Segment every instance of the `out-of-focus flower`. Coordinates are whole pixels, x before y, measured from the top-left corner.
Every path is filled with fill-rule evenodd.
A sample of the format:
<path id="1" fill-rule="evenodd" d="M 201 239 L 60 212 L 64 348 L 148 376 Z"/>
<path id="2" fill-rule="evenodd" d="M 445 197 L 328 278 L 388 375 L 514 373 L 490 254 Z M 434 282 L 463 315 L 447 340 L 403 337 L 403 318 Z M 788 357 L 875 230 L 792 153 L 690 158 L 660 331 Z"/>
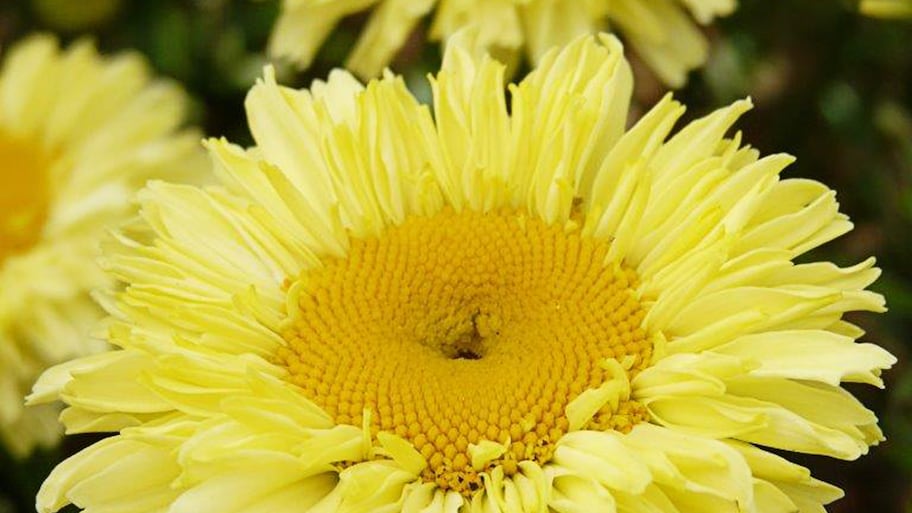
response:
<path id="1" fill-rule="evenodd" d="M 882 438 L 875 416 L 839 385 L 845 381 L 881 385 L 880 372 L 896 360 L 877 345 L 855 342 L 862 330 L 841 318 L 848 311 L 883 311 L 883 297 L 865 289 L 879 274 L 872 259 L 844 269 L 827 262 L 792 263 L 796 257 L 852 229 L 829 188 L 817 182 L 777 176 L 794 159 L 783 154 L 764 157 L 726 132 L 751 103 L 741 100 L 669 134 L 684 108 L 667 96 L 630 129 L 624 129 L 633 82 L 619 42 L 611 36 L 585 37 L 544 56 L 539 67 L 504 95 L 504 66 L 488 57 L 476 61 L 456 36 L 433 83 L 433 113 L 409 94 L 401 78 L 389 75 L 364 87 L 343 71 L 303 92 L 277 86 L 270 70 L 247 96 L 248 118 L 257 146 L 249 151 L 219 139 L 207 143 L 224 187 L 205 189 L 156 182 L 140 195 L 145 225 L 130 226 L 106 252 L 107 267 L 124 283 L 105 303 L 111 314 L 106 335 L 120 349 L 56 366 L 39 379 L 30 400 L 36 403 L 62 398 L 69 406 L 62 418 L 71 432 L 119 432 L 65 461 L 52 472 L 38 496 L 39 512 L 57 511 L 69 502 L 90 510 L 145 512 L 589 512 L 819 511 L 842 492 L 762 447 L 855 459 Z"/>
<path id="2" fill-rule="evenodd" d="M 91 290 L 108 285 L 111 280 L 97 267 L 96 257 L 106 229 L 124 220 L 131 213 L 130 198 L 152 176 L 180 177 L 183 172 L 204 164 L 196 132 L 178 132 L 186 106 L 183 94 L 174 84 L 150 81 L 150 70 L 137 54 L 124 54 L 106 59 L 99 56 L 92 45 L 84 40 L 61 52 L 52 36 L 35 35 L 7 50 L 0 76 L 0 326 L 0 437 L 15 454 L 26 454 L 35 444 L 50 444 L 58 440 L 57 408 L 48 407 L 25 410 L 23 398 L 39 374 L 50 365 L 103 348 L 105 344 L 86 336 L 103 312 L 89 296 Z"/>
<path id="3" fill-rule="evenodd" d="M 512 61 L 522 52 L 535 65 L 550 48 L 565 44 L 578 36 L 610 27 L 616 30 L 666 84 L 677 88 L 685 83 L 688 72 L 704 63 L 708 52 L 707 41 L 691 18 L 708 25 L 715 17 L 729 15 L 736 8 L 736 0 L 453 0 L 438 2 L 434 0 L 283 0 L 281 13 L 268 48 L 271 55 L 289 58 L 303 67 L 309 66 L 320 46 L 341 18 L 373 8 L 369 22 L 346 63 L 347 67 L 363 78 L 376 77 L 391 60 L 419 21 L 436 8 L 429 36 L 435 40 L 444 40 L 463 27 L 475 26 L 479 32 L 479 44 L 504 60 Z"/>
<path id="4" fill-rule="evenodd" d="M 870 16 L 888 18 L 912 18 L 912 0 L 862 0 L 859 7 L 860 11 L 864 14 Z"/>
<path id="5" fill-rule="evenodd" d="M 87 30 L 110 21 L 118 13 L 123 0 L 82 0 L 75 2 L 68 0 L 32 0 L 31 5 L 39 19 L 48 26 L 60 31 L 73 32 Z"/>

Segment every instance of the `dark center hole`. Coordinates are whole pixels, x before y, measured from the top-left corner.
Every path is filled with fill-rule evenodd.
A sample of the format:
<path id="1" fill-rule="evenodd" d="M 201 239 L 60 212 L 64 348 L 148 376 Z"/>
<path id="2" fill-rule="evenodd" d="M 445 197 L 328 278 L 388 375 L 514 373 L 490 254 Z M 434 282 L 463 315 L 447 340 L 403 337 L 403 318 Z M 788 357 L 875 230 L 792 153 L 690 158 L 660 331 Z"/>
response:
<path id="1" fill-rule="evenodd" d="M 456 352 L 452 359 L 476 360 L 481 359 L 481 355 L 469 349 L 460 348 Z"/>
<path id="2" fill-rule="evenodd" d="M 466 322 L 453 327 L 449 333 L 445 333 L 442 341 L 438 342 L 437 348 L 448 358 L 452 360 L 480 360 L 486 356 L 486 335 L 489 339 L 492 331 L 479 323 L 486 322 L 486 318 L 476 311 Z"/>

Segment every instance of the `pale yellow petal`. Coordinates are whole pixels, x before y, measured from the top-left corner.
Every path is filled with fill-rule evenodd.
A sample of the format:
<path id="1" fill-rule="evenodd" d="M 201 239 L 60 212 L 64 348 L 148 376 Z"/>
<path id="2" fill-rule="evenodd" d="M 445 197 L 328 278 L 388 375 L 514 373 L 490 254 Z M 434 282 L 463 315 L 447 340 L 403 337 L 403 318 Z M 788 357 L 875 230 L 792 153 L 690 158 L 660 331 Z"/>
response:
<path id="1" fill-rule="evenodd" d="M 290 59 L 303 68 L 310 65 L 322 43 L 342 17 L 367 9 L 380 0 L 348 0 L 327 2 L 318 0 L 283 0 L 280 14 L 269 40 L 268 51 L 270 56 Z"/>
<path id="2" fill-rule="evenodd" d="M 577 475 L 595 480 L 607 488 L 619 490 L 632 494 L 641 494 L 652 480 L 652 476 L 646 464 L 640 460 L 637 452 L 626 446 L 617 434 L 591 431 L 577 431 L 566 435 L 561 439 L 552 461 L 556 465 L 567 471 Z"/>
<path id="3" fill-rule="evenodd" d="M 862 382 L 882 387 L 883 383 L 880 377 L 881 370 L 888 368 L 896 362 L 896 358 L 880 347 L 873 344 L 857 343 L 850 338 L 820 330 L 801 330 L 797 331 L 773 331 L 742 336 L 728 343 L 713 349 L 713 351 L 756 361 L 760 366 L 751 372 L 752 375 L 812 380 L 837 386 L 841 381 Z"/>
<path id="4" fill-rule="evenodd" d="M 629 40 L 631 46 L 665 83 L 673 87 L 681 87 L 686 81 L 688 72 L 704 63 L 708 53 L 708 42 L 677 3 L 670 0 L 656 0 L 649 2 L 634 0 L 618 0 L 613 6 L 610 16 Z"/>
<path id="5" fill-rule="evenodd" d="M 435 0 L 384 0 L 373 12 L 367 25 L 363 30 L 356 44 L 346 62 L 346 67 L 363 78 L 376 77 L 392 59 L 404 43 L 418 21 L 428 13 L 435 4 Z"/>
<path id="6" fill-rule="evenodd" d="M 290 497 L 301 500 L 292 507 L 299 508 L 306 508 L 322 499 L 337 483 L 334 473 L 325 473 L 302 480 L 301 467 L 302 463 L 292 458 L 264 458 L 259 466 L 248 466 L 242 470 L 211 477 L 199 485 L 191 488 L 183 493 L 170 507 L 168 511 L 175 513 L 193 513 L 213 509 L 229 513 L 263 510 L 267 505 L 276 503 L 288 505 Z"/>
<path id="7" fill-rule="evenodd" d="M 577 39 L 562 52 L 552 52 L 543 59 L 537 71 L 526 77 L 513 92 L 513 135 L 517 152 L 511 165 L 522 173 L 528 173 L 528 194 L 524 199 L 549 223 L 567 221 L 577 189 L 587 190 L 598 174 L 608 151 L 618 141 L 626 121 L 626 112 L 632 86 L 631 71 L 623 59 L 621 45 L 615 38 L 603 36 L 596 45 L 588 38 Z M 585 69 L 585 73 L 570 73 L 574 69 Z"/>
<path id="8" fill-rule="evenodd" d="M 56 511 L 66 504 L 74 503 L 83 508 L 110 507 L 104 510 L 123 513 L 131 511 L 137 513 L 154 512 L 173 501 L 180 492 L 170 488 L 169 484 L 177 475 L 179 470 L 168 448 L 155 447 L 117 437 L 112 437 L 97 443 L 85 450 L 69 458 L 55 468 L 40 489 L 36 498 L 38 511 L 43 513 Z"/>

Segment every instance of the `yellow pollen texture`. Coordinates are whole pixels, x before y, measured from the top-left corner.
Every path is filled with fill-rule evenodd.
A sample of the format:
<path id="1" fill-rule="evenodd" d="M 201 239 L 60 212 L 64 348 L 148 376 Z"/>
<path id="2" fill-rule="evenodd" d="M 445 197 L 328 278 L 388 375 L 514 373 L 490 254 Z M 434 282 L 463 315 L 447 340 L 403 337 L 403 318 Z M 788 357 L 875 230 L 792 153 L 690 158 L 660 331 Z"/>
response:
<path id="1" fill-rule="evenodd" d="M 38 241 L 47 216 L 50 198 L 48 164 L 42 152 L 37 148 L 23 140 L 10 136 L 0 129 L 0 264 L 11 255 L 28 249 Z"/>
<path id="2" fill-rule="evenodd" d="M 327 261 L 322 268 L 305 272 L 294 290 L 298 311 L 291 312 L 283 336 L 289 344 L 277 353 L 277 362 L 289 370 L 291 381 L 339 423 L 361 426 L 365 409 L 371 410 L 371 432 L 391 432 L 409 441 L 429 462 L 422 479 L 468 495 L 481 486 L 479 473 L 499 465 L 510 476 L 523 459 L 544 463 L 552 456 L 556 442 L 569 428 L 564 408 L 584 390 L 597 387 L 612 376 L 598 364 L 607 358 L 632 360 L 631 375 L 647 365 L 653 349 L 640 325 L 645 313 L 632 292 L 637 280 L 632 270 L 604 263 L 609 243 L 589 239 L 512 210 L 485 213 L 445 210 L 430 217 L 414 217 L 374 238 L 353 241 L 347 258 Z M 586 428 L 626 431 L 645 418 L 645 409 L 634 401 L 621 402 L 617 409 L 599 411 Z M 506 453 L 481 468 L 473 468 L 469 446 L 484 440 L 505 444 Z"/>

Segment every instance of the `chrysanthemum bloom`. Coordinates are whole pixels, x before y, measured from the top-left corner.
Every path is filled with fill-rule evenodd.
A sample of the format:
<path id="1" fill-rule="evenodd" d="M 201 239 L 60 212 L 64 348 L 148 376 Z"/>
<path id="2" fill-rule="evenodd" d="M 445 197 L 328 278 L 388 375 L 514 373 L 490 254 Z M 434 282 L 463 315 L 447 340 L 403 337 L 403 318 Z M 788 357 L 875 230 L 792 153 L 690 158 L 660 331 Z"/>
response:
<path id="1" fill-rule="evenodd" d="M 684 108 L 666 97 L 628 131 L 625 127 L 632 77 L 617 39 L 586 37 L 545 56 L 540 67 L 504 95 L 504 65 L 451 46 L 433 83 L 433 113 L 409 94 L 402 79 L 390 75 L 363 87 L 343 71 L 303 92 L 277 86 L 270 70 L 248 95 L 247 110 L 257 147 L 246 151 L 221 139 L 207 142 L 223 186 L 205 189 L 156 182 L 140 194 L 144 225 L 131 225 L 106 252 L 106 265 L 124 286 L 107 299 L 109 340 L 122 349 L 54 367 L 36 384 L 32 403 L 62 398 L 69 406 L 62 418 L 71 432 L 119 432 L 57 466 L 38 495 L 39 512 L 53 512 L 71 502 L 87 510 L 114 512 L 448 512 L 816 512 L 842 493 L 764 447 L 854 459 L 882 438 L 873 414 L 839 386 L 844 381 L 881 385 L 880 372 L 896 360 L 879 346 L 854 342 L 862 330 L 840 318 L 849 310 L 883 311 L 883 297 L 864 289 L 879 275 L 872 259 L 844 269 L 827 262 L 793 263 L 793 259 L 852 228 L 827 187 L 815 181 L 777 178 L 793 158 L 781 154 L 764 158 L 726 131 L 751 104 L 742 100 L 668 135 Z"/>
<path id="2" fill-rule="evenodd" d="M 871 16 L 887 18 L 912 18 L 912 0 L 862 0 L 859 7 L 862 13 Z"/>
<path id="3" fill-rule="evenodd" d="M 691 18 L 704 25 L 709 24 L 715 17 L 729 15 L 736 7 L 736 0 L 357 0 L 283 0 L 280 14 L 269 45 L 270 54 L 291 59 L 303 67 L 308 67 L 326 37 L 343 17 L 373 8 L 369 22 L 345 65 L 363 78 L 374 78 L 391 61 L 417 23 L 436 8 L 429 36 L 435 40 L 444 40 L 462 28 L 471 25 L 479 30 L 479 44 L 510 62 L 521 53 L 537 66 L 549 49 L 569 42 L 582 34 L 590 34 L 610 26 L 618 31 L 638 54 L 666 84 L 676 87 L 683 85 L 689 71 L 703 64 L 708 54 L 708 43 Z"/>
<path id="4" fill-rule="evenodd" d="M 197 133 L 178 133 L 175 129 L 183 118 L 183 94 L 171 84 L 151 82 L 147 66 L 137 54 L 126 54 L 104 60 L 86 40 L 61 53 L 52 37 L 34 36 L 8 49 L 0 75 L 0 439 L 16 454 L 25 454 L 36 444 L 50 444 L 58 439 L 57 408 L 49 407 L 25 410 L 23 398 L 44 368 L 105 346 L 85 336 L 104 314 L 89 296 L 90 291 L 111 281 L 97 267 L 98 248 L 108 226 L 116 225 L 130 213 L 130 198 L 150 176 L 163 176 L 166 169 L 186 168 L 188 155 L 198 152 Z"/>

